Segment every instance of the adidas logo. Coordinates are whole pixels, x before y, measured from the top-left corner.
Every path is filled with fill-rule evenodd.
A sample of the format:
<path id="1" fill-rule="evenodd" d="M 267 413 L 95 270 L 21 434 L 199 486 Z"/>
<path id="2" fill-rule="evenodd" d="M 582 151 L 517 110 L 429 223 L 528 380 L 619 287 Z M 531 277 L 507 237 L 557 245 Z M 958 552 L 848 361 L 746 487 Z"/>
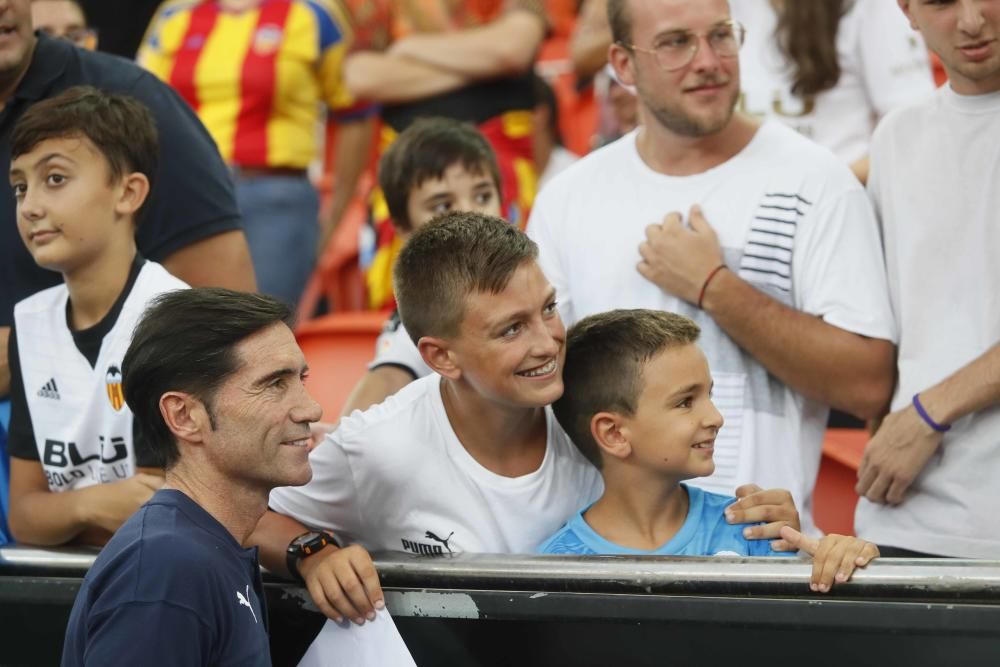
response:
<path id="1" fill-rule="evenodd" d="M 37 395 L 44 398 L 50 398 L 56 400 L 60 400 L 60 396 L 54 378 L 51 378 L 37 393 Z"/>

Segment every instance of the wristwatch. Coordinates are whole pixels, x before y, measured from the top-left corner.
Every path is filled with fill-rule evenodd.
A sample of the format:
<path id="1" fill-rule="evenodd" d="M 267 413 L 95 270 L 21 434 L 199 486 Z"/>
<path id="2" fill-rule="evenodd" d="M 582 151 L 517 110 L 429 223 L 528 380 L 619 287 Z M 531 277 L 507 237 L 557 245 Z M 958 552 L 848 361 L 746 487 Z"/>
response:
<path id="1" fill-rule="evenodd" d="M 301 583 L 305 583 L 298 569 L 298 563 L 301 559 L 313 554 L 336 542 L 333 533 L 325 531 L 308 531 L 294 538 L 289 544 L 286 550 L 286 566 L 291 576 Z"/>

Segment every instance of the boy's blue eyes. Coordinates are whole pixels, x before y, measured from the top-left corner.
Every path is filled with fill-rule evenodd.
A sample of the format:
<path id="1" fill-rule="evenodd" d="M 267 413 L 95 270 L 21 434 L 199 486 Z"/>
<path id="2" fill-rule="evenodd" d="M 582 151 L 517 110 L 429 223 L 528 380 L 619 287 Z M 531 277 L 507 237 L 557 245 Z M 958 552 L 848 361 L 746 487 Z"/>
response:
<path id="1" fill-rule="evenodd" d="M 518 322 L 512 325 L 503 331 L 500 335 L 502 337 L 509 337 L 517 334 L 523 327 L 523 323 Z M 543 308 L 543 313 L 545 316 L 549 316 L 553 314 L 557 311 L 557 304 L 554 300 Z"/>

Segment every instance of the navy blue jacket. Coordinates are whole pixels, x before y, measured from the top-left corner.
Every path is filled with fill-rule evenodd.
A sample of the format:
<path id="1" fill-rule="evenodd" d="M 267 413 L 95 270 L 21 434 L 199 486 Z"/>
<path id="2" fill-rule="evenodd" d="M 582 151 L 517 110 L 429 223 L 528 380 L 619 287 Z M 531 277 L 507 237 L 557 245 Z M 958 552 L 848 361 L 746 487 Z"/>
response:
<path id="1" fill-rule="evenodd" d="M 72 610 L 65 638 L 62 667 L 123 665 L 195 667 L 199 665 L 236 666 L 271 665 L 267 631 L 267 618 L 256 548 L 244 550 L 221 524 L 180 490 L 160 490 L 114 534 L 87 574 Z"/>

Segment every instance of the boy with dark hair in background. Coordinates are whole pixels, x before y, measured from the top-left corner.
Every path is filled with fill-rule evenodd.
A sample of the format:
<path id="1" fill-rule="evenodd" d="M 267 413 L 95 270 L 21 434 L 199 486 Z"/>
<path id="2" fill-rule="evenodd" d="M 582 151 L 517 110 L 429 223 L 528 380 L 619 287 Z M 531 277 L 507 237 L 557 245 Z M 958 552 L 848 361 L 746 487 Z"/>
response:
<path id="1" fill-rule="evenodd" d="M 379 164 L 378 179 L 399 244 L 405 242 L 415 230 L 441 215 L 455 211 L 470 211 L 496 216 L 501 216 L 501 178 L 495 154 L 488 141 L 472 124 L 445 118 L 424 118 L 416 121 L 402 133 L 383 155 Z M 382 401 L 414 380 L 432 374 L 401 322 L 397 311 L 392 313 L 376 343 L 376 355 L 366 375 L 356 384 L 341 413 L 346 416 L 357 409 L 364 409 Z"/>

